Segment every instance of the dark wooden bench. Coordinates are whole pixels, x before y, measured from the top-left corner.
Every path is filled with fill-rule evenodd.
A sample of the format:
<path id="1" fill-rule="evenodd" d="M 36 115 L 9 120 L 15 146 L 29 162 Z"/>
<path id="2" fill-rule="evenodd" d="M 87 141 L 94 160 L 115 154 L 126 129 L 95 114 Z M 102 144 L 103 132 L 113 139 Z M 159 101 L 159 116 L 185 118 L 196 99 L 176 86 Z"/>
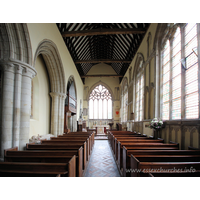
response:
<path id="1" fill-rule="evenodd" d="M 118 159 L 118 142 L 120 142 L 122 146 L 130 143 L 164 143 L 164 140 L 162 139 L 154 139 L 150 138 L 136 139 L 119 139 L 119 141 L 116 137 L 115 139 L 113 153 L 117 161 Z"/>
<path id="2" fill-rule="evenodd" d="M 185 171 L 193 169 L 196 171 L 194 172 L 200 172 L 200 162 L 190 161 L 192 162 L 186 162 L 184 157 L 180 158 L 182 157 L 179 158 L 179 162 L 175 162 L 171 161 L 171 156 L 165 158 L 165 161 L 161 162 L 156 162 L 153 156 L 151 162 L 142 162 L 132 155 L 131 156 L 131 165 L 130 172 L 132 177 L 140 176 L 141 173 L 151 173 L 155 171 L 160 171 L 158 172 L 166 171 L 166 170 L 170 172 L 171 171 L 180 172 L 181 174 L 181 171 Z M 125 173 L 129 172 L 127 171 L 127 169 Z M 191 155 L 186 155 L 189 156 Z M 193 156 L 192 154 L 191 157 Z M 198 156 L 197 154 L 196 156 Z"/>
<path id="3" fill-rule="evenodd" d="M 81 148 L 79 147 L 83 147 L 83 161 L 84 171 L 86 168 L 89 157 L 88 159 L 86 144 L 86 143 L 85 141 L 82 145 L 68 144 L 69 145 L 63 144 L 44 144 L 28 143 L 26 145 L 26 150 L 77 150 L 77 151 Z"/>
<path id="4" fill-rule="evenodd" d="M 4 150 L 4 161 L 7 162 L 49 162 L 58 163 L 58 162 L 62 163 L 63 161 L 64 163 L 66 162 L 68 158 L 70 158 L 75 155 L 76 157 L 76 175 L 80 177 L 83 175 L 83 166 L 83 148 L 81 147 L 80 146 L 79 150 L 71 150 L 59 151 L 55 150 L 53 151 L 51 150 L 47 151 L 31 150 L 33 151 L 28 150 L 22 151 L 18 151 L 18 148 L 16 147 L 14 148 L 9 148 L 11 149 Z"/>
<path id="5" fill-rule="evenodd" d="M 53 145 L 55 144 L 60 145 L 64 145 L 68 146 L 75 145 L 84 146 L 82 145 L 86 142 L 84 141 L 66 141 L 61 139 L 59 140 L 41 140 L 41 144 L 46 145 Z M 87 139 L 86 144 L 86 152 L 87 160 L 88 162 L 91 154 L 90 150 L 89 139 Z"/>
<path id="6" fill-rule="evenodd" d="M 136 157 L 142 155 L 142 156 L 147 155 L 154 155 L 158 157 L 159 156 L 171 155 L 172 156 L 185 155 L 183 156 L 190 155 L 200 155 L 200 150 L 134 150 L 128 149 L 128 151 L 124 145 L 123 148 L 123 170 L 124 170 L 129 167 L 130 167 L 130 158 L 131 154 Z M 159 160 L 162 161 L 162 160 L 163 159 Z"/>
<path id="7" fill-rule="evenodd" d="M 71 137 L 69 138 L 74 137 L 89 137 L 90 148 L 91 150 L 91 152 L 94 144 L 94 134 L 95 136 L 94 132 L 90 133 L 86 132 L 72 132 L 65 134 L 57 136 L 59 137 Z"/>
<path id="8" fill-rule="evenodd" d="M 58 177 L 62 176 L 67 177 L 65 176 L 71 177 L 75 177 L 76 173 L 76 167 L 75 169 L 76 161 L 76 156 L 73 156 L 67 164 L 65 163 L 45 163 L 17 162 L 0 162 L 0 177 L 46 177 L 53 176 Z"/>
<path id="9" fill-rule="evenodd" d="M 89 152 L 89 156 L 90 156 L 92 151 L 93 145 L 93 141 L 92 141 L 90 136 L 88 137 L 89 136 L 82 137 L 84 136 L 65 136 L 61 137 L 51 137 L 50 141 L 62 141 L 60 140 L 65 141 L 72 142 L 70 141 L 77 142 L 86 142 L 86 145 Z M 46 141 L 42 142 L 42 143 L 46 143 L 44 142 Z"/>
<path id="10" fill-rule="evenodd" d="M 117 164 L 119 169 L 121 170 L 123 167 L 123 147 L 124 145 L 127 150 L 177 150 L 179 149 L 179 145 L 180 144 L 171 142 L 167 144 L 163 143 L 133 143 L 122 145 L 119 141 L 118 144 L 118 157 Z"/>

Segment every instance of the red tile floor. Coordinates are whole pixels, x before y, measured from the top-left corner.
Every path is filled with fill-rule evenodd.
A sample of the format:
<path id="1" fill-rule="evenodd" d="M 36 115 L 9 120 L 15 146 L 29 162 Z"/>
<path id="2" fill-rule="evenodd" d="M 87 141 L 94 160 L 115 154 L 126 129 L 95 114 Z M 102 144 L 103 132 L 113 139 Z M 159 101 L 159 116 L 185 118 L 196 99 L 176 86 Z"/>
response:
<path id="1" fill-rule="evenodd" d="M 85 177 L 120 177 L 120 175 L 118 171 L 118 169 L 115 162 L 109 145 L 108 140 L 95 140 L 95 143 L 93 148 L 92 153 L 87 169 L 85 173 Z"/>

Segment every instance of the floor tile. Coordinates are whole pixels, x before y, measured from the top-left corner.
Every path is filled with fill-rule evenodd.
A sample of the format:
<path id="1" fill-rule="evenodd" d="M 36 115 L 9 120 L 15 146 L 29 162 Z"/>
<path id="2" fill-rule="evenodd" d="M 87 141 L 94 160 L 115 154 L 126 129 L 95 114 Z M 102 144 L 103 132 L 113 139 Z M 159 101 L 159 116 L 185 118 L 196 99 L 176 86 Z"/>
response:
<path id="1" fill-rule="evenodd" d="M 85 177 L 120 177 L 120 175 L 118 171 L 118 169 L 115 162 L 109 145 L 108 140 L 95 140 L 95 143 L 93 148 L 91 157 L 85 174 Z"/>

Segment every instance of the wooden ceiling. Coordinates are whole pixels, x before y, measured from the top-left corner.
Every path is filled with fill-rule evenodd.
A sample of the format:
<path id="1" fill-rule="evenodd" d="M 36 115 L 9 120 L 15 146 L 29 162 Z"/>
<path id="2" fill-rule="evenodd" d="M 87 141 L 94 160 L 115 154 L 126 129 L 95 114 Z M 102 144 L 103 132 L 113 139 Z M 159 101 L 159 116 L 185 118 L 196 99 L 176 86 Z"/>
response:
<path id="1" fill-rule="evenodd" d="M 129 66 L 136 53 L 139 46 L 150 24 L 146 23 L 57 23 L 57 26 L 70 53 L 72 58 L 81 77 L 84 84 L 84 81 L 87 76 L 88 71 L 95 65 L 99 63 L 105 63 L 109 65 L 113 68 L 120 80 L 120 83 Z"/>

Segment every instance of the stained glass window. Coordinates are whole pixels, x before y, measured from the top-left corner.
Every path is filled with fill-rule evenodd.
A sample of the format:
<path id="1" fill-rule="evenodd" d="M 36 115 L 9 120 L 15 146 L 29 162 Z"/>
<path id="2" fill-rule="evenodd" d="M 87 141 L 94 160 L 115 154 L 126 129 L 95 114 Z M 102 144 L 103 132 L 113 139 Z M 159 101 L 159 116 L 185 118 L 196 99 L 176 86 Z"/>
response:
<path id="1" fill-rule="evenodd" d="M 92 119 L 112 119 L 112 97 L 108 89 L 105 87 L 101 85 L 97 85 L 92 91 L 89 97 L 89 118 Z"/>

